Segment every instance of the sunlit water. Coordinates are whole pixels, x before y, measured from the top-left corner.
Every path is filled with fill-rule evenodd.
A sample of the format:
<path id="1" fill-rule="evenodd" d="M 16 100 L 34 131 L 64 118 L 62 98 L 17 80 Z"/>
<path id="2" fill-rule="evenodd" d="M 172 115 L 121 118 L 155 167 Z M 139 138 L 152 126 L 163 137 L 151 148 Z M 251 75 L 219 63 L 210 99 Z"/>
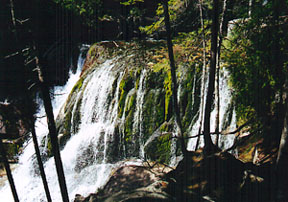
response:
<path id="1" fill-rule="evenodd" d="M 124 112 L 119 119 L 118 116 L 119 95 L 120 83 L 124 74 L 123 67 L 115 67 L 116 58 L 106 61 L 91 72 L 84 81 L 79 93 L 74 99 L 77 104 L 81 99 L 80 114 L 80 124 L 77 131 L 71 130 L 72 136 L 65 146 L 61 153 L 67 187 L 70 199 L 71 201 L 77 193 L 84 196 L 93 193 L 107 182 L 111 173 L 112 169 L 124 164 L 135 164 L 140 165 L 145 156 L 144 151 L 144 147 L 152 140 L 148 139 L 146 143 L 140 138 L 143 136 L 142 123 L 143 106 L 145 98 L 146 86 L 146 78 L 148 74 L 148 70 L 143 69 L 140 75 L 138 86 L 131 89 L 128 93 L 125 101 Z M 46 201 L 46 198 L 41 179 L 37 171 L 33 144 L 31 140 L 26 145 L 23 153 L 19 159 L 19 165 L 13 173 L 17 191 L 21 202 L 42 201 Z M 119 130 L 124 130 L 125 114 L 129 99 L 136 92 L 136 103 L 133 121 L 133 131 L 139 134 L 139 153 L 134 155 L 140 159 L 132 161 L 120 161 L 117 163 L 109 163 L 109 146 L 114 140 L 115 129 L 119 126 Z M 78 67 L 76 73 L 70 73 L 70 77 L 65 86 L 61 87 L 55 87 L 54 92 L 53 106 L 55 117 L 61 112 L 71 90 L 79 78 L 84 61 L 85 56 L 83 51 L 79 56 Z M 228 88 L 228 75 L 227 71 L 223 71 L 220 78 L 220 104 L 221 108 L 220 113 L 220 121 L 221 129 L 223 129 L 224 115 L 229 108 L 231 89 Z M 48 182 L 53 201 L 61 201 L 61 197 L 55 168 L 54 159 L 50 158 L 44 164 Z M 39 143 L 46 139 L 48 132 L 45 114 L 42 106 L 37 116 L 43 118 L 38 118 L 36 124 L 36 130 Z M 1 202 L 12 202 L 13 200 L 8 181 L 6 185 L 0 188 L 0 196 Z M 179 159 L 176 155 L 176 139 L 173 139 L 171 145 L 171 156 L 170 165 L 175 166 Z M 232 137 L 220 137 L 220 144 L 225 143 L 225 147 L 229 147 L 233 142 L 234 138 Z M 199 117 L 195 124 L 191 125 L 191 134 L 197 134 L 199 126 Z M 190 140 L 188 144 L 188 149 L 193 150 L 195 146 L 195 140 Z M 176 94 L 179 100 L 182 89 L 181 80 Z M 231 127 L 234 128 L 236 116 L 234 112 L 232 120 Z M 173 136 L 178 135 L 178 128 L 174 126 Z M 125 146 L 123 143 L 123 155 L 120 160 L 125 160 Z M 77 108 L 75 104 L 72 111 L 72 120 Z M 214 128 L 215 121 L 211 119 L 211 128 Z M 193 92 L 195 91 L 196 75 L 194 78 L 194 85 Z M 215 117 L 216 110 L 214 110 L 211 117 Z M 71 122 L 72 128 L 75 123 Z M 44 147 L 43 153 L 46 152 Z"/>
<path id="2" fill-rule="evenodd" d="M 233 109 L 231 120 L 226 116 L 231 109 L 229 107 L 232 101 L 231 98 L 232 89 L 228 86 L 229 72 L 224 68 L 220 68 L 219 89 L 220 104 L 219 123 L 220 126 L 219 131 L 226 130 L 233 131 L 236 127 L 236 114 Z M 234 144 L 235 134 L 229 135 L 220 135 L 219 144 L 220 148 L 225 149 L 229 148 Z M 197 120 L 195 124 L 191 125 L 190 136 L 198 135 L 200 124 L 201 115 L 199 115 Z M 215 123 L 216 115 L 217 110 L 215 106 L 212 112 L 211 111 L 210 128 L 211 132 L 214 132 L 216 127 Z M 189 138 L 187 149 L 191 151 L 195 150 L 197 138 Z M 200 107 L 203 103 L 205 107 L 206 100 L 205 100 L 207 92 L 208 82 L 207 78 L 204 87 L 206 89 L 203 96 L 204 100 L 202 100 L 202 91 L 201 94 L 201 100 Z M 200 138 L 199 146 L 202 147 L 204 146 L 204 140 L 202 135 Z M 215 142 L 216 135 L 212 135 L 212 140 Z M 202 126 L 200 132 L 203 132 L 203 121 Z"/>

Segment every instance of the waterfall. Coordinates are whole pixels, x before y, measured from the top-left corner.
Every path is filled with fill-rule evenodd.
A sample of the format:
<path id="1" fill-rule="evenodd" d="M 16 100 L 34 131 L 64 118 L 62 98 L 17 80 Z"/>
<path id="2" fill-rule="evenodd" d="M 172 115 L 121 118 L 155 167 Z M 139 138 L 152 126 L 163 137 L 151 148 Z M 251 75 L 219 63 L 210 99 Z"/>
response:
<path id="1" fill-rule="evenodd" d="M 134 115 L 133 126 L 133 131 L 135 134 L 138 130 L 139 136 L 140 148 L 139 155 L 141 159 L 144 159 L 144 150 L 143 131 L 143 126 L 142 122 L 143 118 L 143 110 L 145 91 L 145 79 L 147 70 L 145 69 L 143 69 L 141 73 L 139 82 L 138 87 L 136 101 L 136 110 Z"/>
<path id="2" fill-rule="evenodd" d="M 120 132 L 122 135 L 121 140 L 124 140 L 125 138 L 125 126 L 126 112 L 127 106 L 128 108 L 129 101 L 131 97 L 135 92 L 135 88 L 132 88 L 128 93 L 125 100 L 124 110 L 120 121 Z M 121 145 L 123 145 L 123 152 L 125 158 L 127 155 L 125 144 L 122 142 L 121 141 Z"/>
<path id="3" fill-rule="evenodd" d="M 120 56 L 105 61 L 92 67 L 81 74 L 81 69 L 84 63 L 85 53 L 85 48 L 83 48 L 79 57 L 77 71 L 74 73 L 70 72 L 70 76 L 65 86 L 54 88 L 53 108 L 60 127 L 67 124 L 64 120 L 68 122 L 69 128 L 68 132 L 71 136 L 62 149 L 61 154 L 69 196 L 72 200 L 76 194 L 86 195 L 94 193 L 106 183 L 113 169 L 124 164 L 125 159 L 131 157 L 140 159 L 125 161 L 125 164 L 140 164 L 145 158 L 144 149 L 151 144 L 153 148 L 162 146 L 163 142 L 157 142 L 162 132 L 172 133 L 172 137 L 178 135 L 178 129 L 173 119 L 163 121 L 165 114 L 165 93 L 160 82 L 149 87 L 151 78 L 161 73 L 153 74 L 152 70 L 142 68 L 139 76 L 139 69 L 123 65 Z M 23 153 L 19 158 L 19 165 L 13 172 L 17 191 L 21 201 L 27 202 L 34 201 L 45 201 L 45 195 L 41 179 L 38 173 L 33 144 L 30 139 L 26 144 Z M 220 76 L 220 130 L 235 128 L 236 116 L 231 107 L 231 90 L 228 86 L 228 70 L 222 69 Z M 188 98 L 191 99 L 191 105 L 196 114 L 192 119 L 187 119 L 188 135 L 197 135 L 200 123 L 200 110 L 197 111 L 198 100 L 197 96 L 199 79 L 194 71 L 191 91 Z M 48 158 L 44 165 L 51 194 L 53 201 L 61 201 L 61 197 L 53 158 Z M 38 113 L 38 118 L 36 124 L 36 128 L 39 144 L 45 142 L 45 146 L 41 149 L 43 154 L 48 153 L 48 130 L 43 106 Z M 171 166 L 176 166 L 180 159 L 177 155 L 177 139 L 173 137 L 168 146 L 161 148 L 168 152 L 168 161 Z M 187 81 L 188 70 L 186 66 L 178 69 L 180 79 L 177 94 L 179 105 L 183 104 L 181 100 Z M 0 188 L 0 195 L 1 201 L 13 201 L 8 181 L 4 186 Z M 221 136 L 219 143 L 227 148 L 233 144 L 234 136 Z M 193 151 L 197 139 L 190 139 L 188 143 L 188 149 Z M 161 124 L 167 125 L 167 131 L 161 131 Z M 215 122 L 211 119 L 211 128 L 213 131 Z M 211 118 L 215 117 L 216 112 L 214 108 Z M 127 85 L 124 91 L 123 83 Z M 201 103 L 205 102 L 205 96 Z M 207 89 L 207 78 L 205 85 Z M 121 115 L 119 109 L 121 105 Z M 159 81 L 155 79 L 155 83 Z"/>
<path id="4" fill-rule="evenodd" d="M 229 72 L 225 68 L 221 68 L 220 71 L 219 85 L 220 103 L 220 115 L 219 113 L 220 118 L 219 122 L 220 126 L 219 130 L 221 131 L 227 129 L 227 128 L 232 131 L 236 128 L 236 113 L 231 107 L 232 102 L 231 97 L 232 90 L 228 84 Z M 227 136 L 220 135 L 219 145 L 221 149 L 226 149 L 233 145 L 234 140 L 236 135 L 232 134 Z M 198 119 L 195 124 L 191 124 L 190 136 L 198 135 L 198 131 L 200 126 L 200 116 L 196 116 Z M 215 106 L 211 113 L 210 126 L 212 133 L 215 128 L 216 108 Z M 197 138 L 192 138 L 188 141 L 187 150 L 194 151 L 195 149 Z M 202 135 L 200 138 L 200 142 L 199 146 L 204 146 L 204 140 Z M 205 99 L 207 90 L 204 93 L 204 100 L 201 99 L 200 107 L 203 103 L 205 106 Z M 208 79 L 206 79 L 205 86 L 206 90 L 208 85 Z M 215 140 L 216 135 L 212 135 L 212 140 Z M 228 113 L 230 116 L 226 117 Z M 216 105 L 216 103 L 213 104 Z M 232 115 L 231 113 L 232 110 Z"/>
<path id="5" fill-rule="evenodd" d="M 107 97 L 111 91 L 111 84 L 117 75 L 110 73 L 113 66 L 112 61 L 107 61 L 88 76 L 92 77 L 85 82 L 86 88 L 84 92 L 85 105 L 81 105 L 81 126 L 79 132 L 73 135 L 61 152 L 61 155 L 68 188 L 69 195 L 72 200 L 76 193 L 87 194 L 94 192 L 102 185 L 106 182 L 112 169 L 115 165 L 105 163 L 105 148 L 99 148 L 99 140 L 109 141 L 109 136 L 113 132 L 111 125 L 115 124 L 116 119 L 115 117 L 118 97 L 117 92 L 112 102 L 113 108 L 109 107 L 106 101 Z M 41 179 L 35 167 L 35 160 L 33 142 L 29 140 L 22 154 L 19 158 L 19 165 L 13 172 L 15 182 L 20 201 L 45 201 L 46 199 Z M 78 61 L 79 65 L 75 74 L 70 73 L 70 77 L 66 85 L 62 87 L 56 87 L 54 90 L 55 98 L 53 102 L 55 116 L 59 112 L 61 107 L 65 102 L 72 88 L 75 84 L 79 77 L 83 63 L 83 57 L 81 56 Z M 53 201 L 61 201 L 61 197 L 58 184 L 54 161 L 51 157 L 44 165 L 51 194 Z M 45 117 L 36 120 L 36 130 L 40 144 L 42 139 L 45 138 L 48 132 Z M 1 201 L 13 201 L 8 181 L 6 183 L 0 190 L 0 195 Z M 99 162 L 89 165 L 82 165 L 90 160 L 95 163 L 96 159 L 103 159 Z M 45 114 L 42 108 L 37 115 L 41 117 Z M 97 108 L 97 113 L 88 106 Z M 107 110 L 111 110 L 108 114 Z M 76 169 L 82 167 L 84 169 Z"/>

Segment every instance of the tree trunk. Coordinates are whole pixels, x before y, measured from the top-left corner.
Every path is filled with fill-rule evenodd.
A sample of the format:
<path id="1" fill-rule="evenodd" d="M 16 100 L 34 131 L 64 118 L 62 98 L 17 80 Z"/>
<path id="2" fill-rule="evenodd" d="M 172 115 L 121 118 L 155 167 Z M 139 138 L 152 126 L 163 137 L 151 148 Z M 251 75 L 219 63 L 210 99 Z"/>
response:
<path id="1" fill-rule="evenodd" d="M 16 189 L 15 185 L 11 171 L 8 161 L 5 149 L 4 148 L 2 141 L 2 139 L 0 139 L 0 150 L 2 157 L 2 158 L 5 168 L 7 175 L 7 176 L 10 186 L 13 196 L 15 202 L 19 202 L 19 200 Z"/>
<path id="2" fill-rule="evenodd" d="M 226 19 L 226 10 L 227 0 L 224 0 L 223 3 L 223 7 L 220 22 L 219 35 L 219 39 L 217 51 L 217 59 L 216 78 L 216 97 L 215 95 L 216 101 L 216 113 L 215 126 L 216 140 L 215 144 L 217 147 L 219 143 L 220 129 L 220 82 L 220 74 L 219 76 L 220 70 L 220 64 L 221 48 L 224 32 L 225 27 L 227 27 L 225 23 L 228 23 Z"/>
<path id="3" fill-rule="evenodd" d="M 43 72 L 39 63 L 39 60 L 36 56 L 36 64 L 38 72 L 38 76 L 39 78 L 42 97 L 44 104 L 45 111 L 47 116 L 47 120 L 50 138 L 52 147 L 52 151 L 54 156 L 55 163 L 58 177 L 58 180 L 60 187 L 63 202 L 69 202 L 69 198 L 66 184 L 64 172 L 61 158 L 60 153 L 57 136 L 56 128 L 51 100 L 49 90 L 44 80 L 43 76 Z"/>
<path id="4" fill-rule="evenodd" d="M 196 143 L 195 150 L 197 150 L 200 142 L 200 136 L 202 129 L 203 118 L 204 110 L 204 99 L 206 78 L 206 42 L 204 28 L 203 12 L 202 7 L 202 0 L 199 0 L 199 4 L 200 18 L 202 33 L 201 32 L 202 40 L 202 45 L 203 51 L 202 55 L 203 59 L 203 65 L 201 83 L 201 99 L 200 116 L 200 121 L 198 133 L 199 136 Z"/>
<path id="5" fill-rule="evenodd" d="M 282 132 L 279 147 L 278 154 L 276 162 L 276 168 L 278 184 L 277 185 L 277 196 L 278 201 L 287 201 L 288 199 L 287 186 L 288 188 L 288 175 L 287 171 L 288 165 L 288 81 L 286 81 L 286 88 L 283 94 L 283 100 L 285 104 L 285 116 L 283 124 Z"/>
<path id="6" fill-rule="evenodd" d="M 218 8 L 219 0 L 213 0 L 213 11 L 212 26 L 211 47 L 211 54 L 210 65 L 208 85 L 208 90 L 206 100 L 205 112 L 204 117 L 204 142 L 205 144 L 204 149 L 207 154 L 212 153 L 214 149 L 214 147 L 210 134 L 210 117 L 211 109 L 213 101 L 213 95 L 215 87 L 215 75 L 216 71 L 217 55 L 217 48 L 218 28 Z"/>
<path id="7" fill-rule="evenodd" d="M 215 86 L 216 84 L 215 93 L 216 107 L 215 124 L 215 132 L 216 136 L 215 145 L 218 146 L 219 146 L 220 130 L 220 87 L 219 83 L 220 77 L 219 73 L 220 69 L 219 65 L 219 61 L 217 61 L 216 75 Z M 219 55 L 219 52 L 218 53 Z"/>
<path id="8" fill-rule="evenodd" d="M 34 119 L 32 112 L 31 114 L 29 114 L 30 123 L 30 127 L 32 135 L 33 142 L 37 160 L 39 167 L 40 173 L 42 180 L 46 196 L 48 202 L 52 202 L 51 197 L 48 185 L 44 168 L 41 158 L 41 153 L 40 155 L 39 147 L 35 130 Z M 15 40 L 17 44 L 18 42 L 18 34 L 15 17 L 14 6 L 13 0 L 10 0 L 11 17 L 12 23 L 14 27 L 15 31 L 14 30 Z M 24 89 L 27 94 L 26 101 L 27 107 L 31 104 L 32 100 L 29 99 L 30 96 L 28 91 L 26 88 Z M 21 47 L 19 47 L 17 51 L 19 52 L 21 59 L 22 62 L 23 60 L 23 68 L 24 66 L 24 58 L 21 53 L 22 51 Z M 29 110 L 30 113 L 33 110 Z"/>
<path id="9" fill-rule="evenodd" d="M 48 202 L 50 202 L 52 201 L 46 176 L 43 164 L 41 158 L 41 156 L 38 144 L 37 137 L 35 130 L 35 126 L 33 118 L 33 116 L 31 116 L 31 123 L 30 125 L 34 147 L 38 164 L 39 166 L 40 173 L 42 180 L 46 196 Z"/>
<path id="10" fill-rule="evenodd" d="M 168 2 L 167 0 L 163 0 L 162 2 L 164 9 L 165 20 L 165 24 L 167 39 L 167 44 L 168 52 L 170 63 L 170 68 L 172 80 L 172 91 L 173 103 L 174 113 L 176 120 L 176 124 L 178 125 L 179 131 L 178 137 L 180 138 L 181 148 L 183 155 L 186 155 L 187 151 L 186 149 L 186 145 L 183 137 L 182 130 L 182 126 L 180 117 L 180 113 L 177 98 L 177 88 L 176 71 L 175 60 L 174 62 L 173 46 L 171 36 L 171 30 L 169 13 Z"/>
<path id="11" fill-rule="evenodd" d="M 14 11 L 14 5 L 13 0 L 10 0 L 10 6 L 11 18 L 13 26 L 16 27 L 16 23 Z"/>

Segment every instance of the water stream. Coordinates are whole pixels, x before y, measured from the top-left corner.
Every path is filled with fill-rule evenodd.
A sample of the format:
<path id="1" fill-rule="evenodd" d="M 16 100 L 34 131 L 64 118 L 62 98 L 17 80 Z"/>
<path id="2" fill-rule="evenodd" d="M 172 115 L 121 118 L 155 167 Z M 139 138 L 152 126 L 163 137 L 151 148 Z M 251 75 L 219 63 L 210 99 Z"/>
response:
<path id="1" fill-rule="evenodd" d="M 231 101 L 232 95 L 231 97 L 232 89 L 228 86 L 229 72 L 224 68 L 220 68 L 219 87 L 220 104 L 219 123 L 220 127 L 219 129 L 220 133 L 223 130 L 229 129 L 229 131 L 235 130 L 236 126 L 236 115 L 235 111 L 230 109 L 232 105 L 232 99 Z M 235 137 L 234 133 L 230 135 L 222 136 L 220 134 L 219 144 L 221 149 L 226 149 L 232 146 L 234 142 Z M 198 135 L 200 124 L 201 116 L 197 116 L 197 120 L 195 124 L 191 124 L 190 136 Z M 216 127 L 215 123 L 216 115 L 217 111 L 215 106 L 211 113 L 210 126 L 212 132 L 214 132 Z M 187 148 L 188 150 L 193 151 L 195 150 L 197 138 L 193 138 L 189 140 Z M 201 94 L 201 100 L 200 107 L 204 103 L 205 105 L 205 99 L 207 91 L 205 89 L 204 94 L 204 101 Z M 204 140 L 202 135 L 200 138 L 200 142 L 199 146 L 202 147 L 204 146 Z M 206 80 L 204 88 L 207 89 L 208 85 L 208 78 Z M 215 142 L 216 135 L 212 135 L 213 142 Z M 199 130 L 202 132 L 203 129 Z M 214 102 L 214 107 L 216 104 Z M 203 122 L 202 125 L 203 128 Z"/>

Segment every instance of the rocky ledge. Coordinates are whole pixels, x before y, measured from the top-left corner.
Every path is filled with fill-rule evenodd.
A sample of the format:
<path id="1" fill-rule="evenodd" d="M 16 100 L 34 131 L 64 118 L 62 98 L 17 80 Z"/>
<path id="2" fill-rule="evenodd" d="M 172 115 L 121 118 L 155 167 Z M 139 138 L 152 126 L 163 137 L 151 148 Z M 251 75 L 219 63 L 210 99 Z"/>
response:
<path id="1" fill-rule="evenodd" d="M 260 190 L 272 190 L 267 188 L 274 185 L 271 179 L 272 166 L 268 165 L 256 166 L 252 164 L 246 164 L 236 159 L 230 153 L 218 153 L 204 158 L 201 152 L 190 152 L 187 157 L 182 160 L 175 169 L 164 165 L 149 163 L 145 163 L 140 166 L 132 165 L 128 165 L 120 167 L 111 175 L 110 179 L 106 185 L 95 193 L 85 197 L 76 194 L 75 202 L 109 202 L 154 201 L 232 201 L 271 201 L 272 192 L 263 192 Z"/>

